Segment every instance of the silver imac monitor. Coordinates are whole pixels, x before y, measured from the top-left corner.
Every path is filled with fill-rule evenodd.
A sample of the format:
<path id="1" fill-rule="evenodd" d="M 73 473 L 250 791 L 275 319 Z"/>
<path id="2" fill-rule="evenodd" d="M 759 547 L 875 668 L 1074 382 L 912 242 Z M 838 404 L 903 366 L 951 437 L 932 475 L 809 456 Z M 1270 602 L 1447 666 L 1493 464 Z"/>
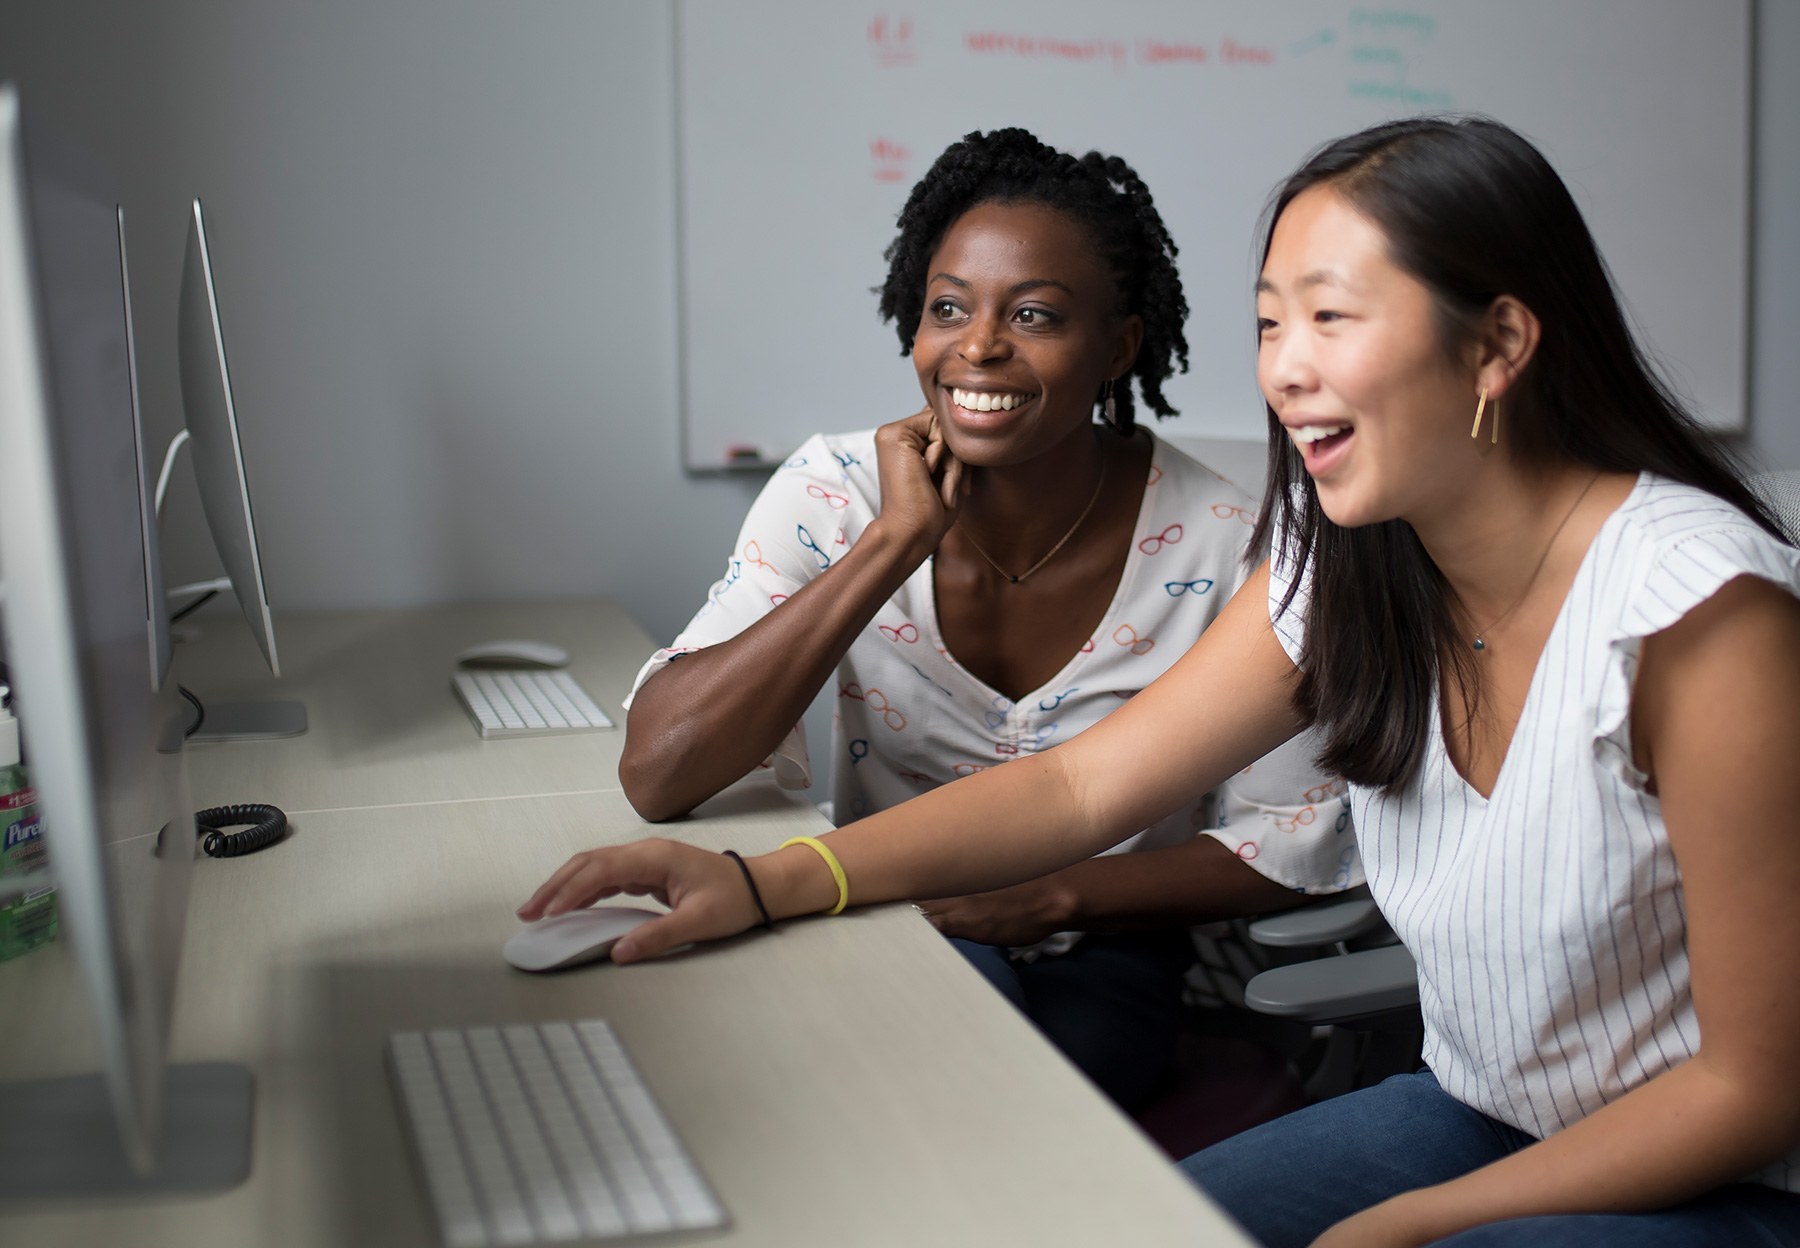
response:
<path id="1" fill-rule="evenodd" d="M 163 586 L 147 540 L 117 203 L 104 174 L 78 152 L 23 121 L 17 89 L 0 85 L 0 464 L 5 464 L 6 506 L 0 517 L 4 642 L 34 785 L 38 791 L 67 948 L 55 943 L 5 965 L 11 1040 L 0 1069 L 0 1197 L 225 1187 L 247 1174 L 252 1084 L 247 1069 L 219 1062 L 171 1067 L 166 1051 L 196 837 L 181 740 L 185 709 L 172 683 L 158 680 L 155 621 Z M 61 975 L 80 978 L 90 1027 L 64 1015 Z"/>
<path id="2" fill-rule="evenodd" d="M 186 427 L 170 445 L 155 497 L 159 509 L 175 453 L 184 443 L 189 446 L 203 511 L 228 577 L 183 588 L 194 591 L 231 588 L 273 675 L 280 677 L 280 665 L 258 543 L 201 201 L 192 202 L 178 306 L 178 355 Z M 304 706 L 295 700 L 208 704 L 194 741 L 211 741 L 299 735 L 307 726 Z"/>

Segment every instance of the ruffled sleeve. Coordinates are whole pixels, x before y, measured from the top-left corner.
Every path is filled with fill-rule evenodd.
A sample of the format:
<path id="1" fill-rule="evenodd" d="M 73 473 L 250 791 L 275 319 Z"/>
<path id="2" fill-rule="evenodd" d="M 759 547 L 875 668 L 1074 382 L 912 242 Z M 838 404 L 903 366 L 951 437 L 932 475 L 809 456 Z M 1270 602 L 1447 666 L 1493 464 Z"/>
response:
<path id="1" fill-rule="evenodd" d="M 862 464 L 855 452 L 863 442 L 873 445 L 872 432 L 830 438 L 814 435 L 772 475 L 749 511 L 721 579 L 710 587 L 706 600 L 679 635 L 645 662 L 623 704 L 628 710 L 636 693 L 656 674 L 685 655 L 729 640 L 754 625 L 842 556 L 876 512 L 879 500 L 870 498 L 846 465 Z M 811 786 L 810 757 L 803 723 L 796 723 L 766 762 L 782 788 L 803 789 Z"/>
<path id="2" fill-rule="evenodd" d="M 1320 771 L 1314 761 L 1322 744 L 1318 731 L 1308 729 L 1223 783 L 1217 794 L 1217 827 L 1201 829 L 1199 834 L 1220 841 L 1261 874 L 1285 886 L 1310 895 L 1329 895 L 1366 882 L 1355 839 L 1350 798 L 1346 781 Z"/>
<path id="3" fill-rule="evenodd" d="M 1800 551 L 1780 542 L 1721 501 L 1714 517 L 1668 541 L 1638 551 L 1629 571 L 1630 587 L 1623 594 L 1623 608 L 1609 637 L 1596 704 L 1593 746 L 1599 766 L 1635 790 L 1642 791 L 1648 778 L 1633 763 L 1630 712 L 1642 640 L 1671 627 L 1697 606 L 1711 598 L 1729 581 L 1745 574 L 1773 582 L 1800 597 Z"/>

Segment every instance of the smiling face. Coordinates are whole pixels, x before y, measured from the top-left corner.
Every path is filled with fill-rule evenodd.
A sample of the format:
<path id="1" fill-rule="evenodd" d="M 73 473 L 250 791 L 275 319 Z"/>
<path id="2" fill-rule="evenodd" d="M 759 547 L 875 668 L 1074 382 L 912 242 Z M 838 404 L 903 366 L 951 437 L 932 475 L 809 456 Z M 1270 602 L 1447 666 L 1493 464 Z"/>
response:
<path id="1" fill-rule="evenodd" d="M 1345 527 L 1425 514 L 1459 499 L 1483 468 L 1467 430 L 1476 406 L 1476 369 L 1446 355 L 1430 290 L 1391 262 L 1383 232 L 1327 185 L 1308 189 L 1289 203 L 1276 224 L 1257 294 L 1259 384 L 1271 408 L 1300 450 L 1327 517 Z"/>
<path id="2" fill-rule="evenodd" d="M 1045 452 L 1092 422 L 1095 398 L 1105 380 L 1128 368 L 1142 339 L 1141 318 L 1117 316 L 1115 282 L 1079 223 L 1045 205 L 985 203 L 970 209 L 950 225 L 929 264 L 924 306 L 912 349 L 921 388 L 954 455 L 969 465 L 995 467 L 1022 462 Z"/>

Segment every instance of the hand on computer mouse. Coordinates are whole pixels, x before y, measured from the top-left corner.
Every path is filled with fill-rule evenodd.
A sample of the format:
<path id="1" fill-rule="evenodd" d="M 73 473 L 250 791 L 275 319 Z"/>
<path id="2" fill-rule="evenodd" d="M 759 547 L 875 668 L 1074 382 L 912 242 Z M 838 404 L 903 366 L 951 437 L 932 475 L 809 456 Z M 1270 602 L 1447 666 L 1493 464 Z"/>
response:
<path id="1" fill-rule="evenodd" d="M 525 922 L 560 915 L 619 894 L 650 895 L 670 907 L 670 913 L 642 924 L 611 948 L 612 961 L 621 964 L 642 960 L 681 944 L 733 936 L 759 923 L 761 917 L 736 863 L 726 856 L 674 841 L 652 838 L 623 846 L 596 849 L 575 855 L 552 875 L 516 913 Z"/>

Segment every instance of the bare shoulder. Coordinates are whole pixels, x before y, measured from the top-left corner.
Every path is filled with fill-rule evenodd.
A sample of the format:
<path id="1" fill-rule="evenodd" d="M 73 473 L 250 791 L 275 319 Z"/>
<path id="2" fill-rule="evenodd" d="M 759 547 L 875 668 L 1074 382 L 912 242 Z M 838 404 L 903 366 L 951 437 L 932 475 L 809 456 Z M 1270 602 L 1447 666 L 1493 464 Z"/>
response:
<path id="1" fill-rule="evenodd" d="M 1795 741 L 1800 741 L 1800 601 L 1786 587 L 1754 575 L 1739 575 L 1668 628 L 1644 639 L 1633 696 L 1633 751 L 1640 769 L 1651 777 L 1653 793 L 1692 774 L 1709 776 L 1710 784 L 1761 787 L 1790 766 Z"/>

